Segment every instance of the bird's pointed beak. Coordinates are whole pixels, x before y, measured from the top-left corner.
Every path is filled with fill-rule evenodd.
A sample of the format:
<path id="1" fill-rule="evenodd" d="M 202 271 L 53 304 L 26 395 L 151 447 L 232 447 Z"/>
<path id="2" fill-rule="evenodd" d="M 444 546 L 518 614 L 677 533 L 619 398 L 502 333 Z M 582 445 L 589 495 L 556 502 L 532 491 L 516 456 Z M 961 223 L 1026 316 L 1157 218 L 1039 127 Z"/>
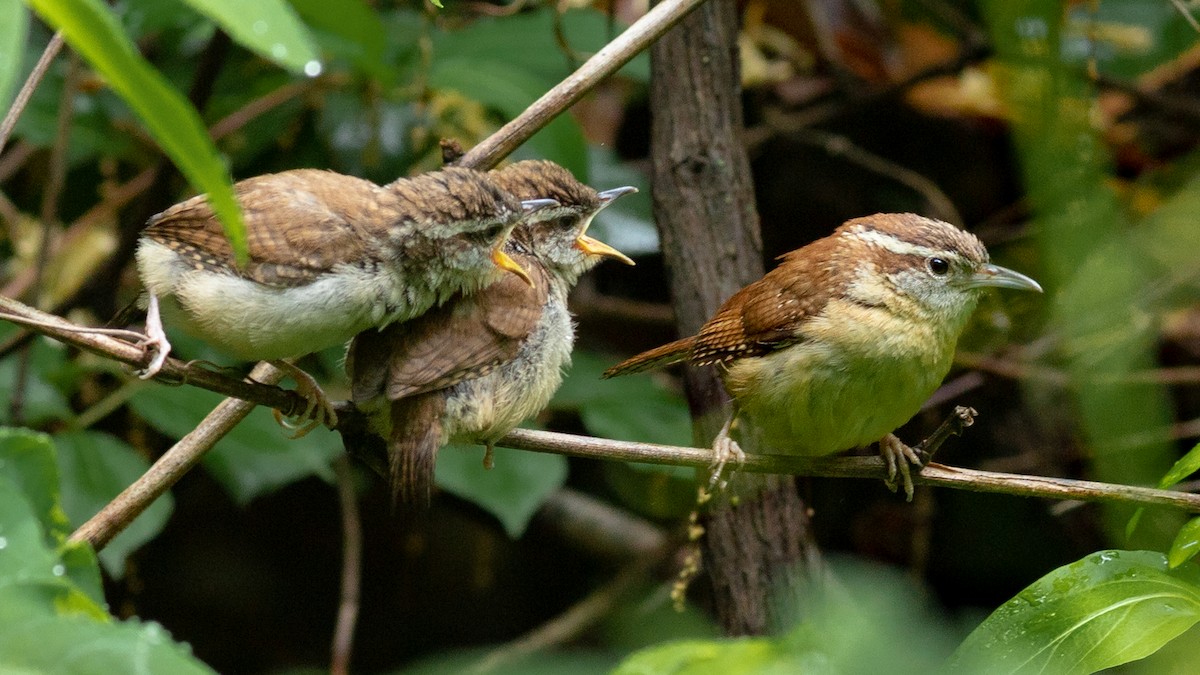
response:
<path id="1" fill-rule="evenodd" d="M 561 204 L 555 199 L 546 198 L 544 199 L 539 199 L 525 200 L 521 202 L 523 210 L 526 215 L 532 214 L 547 208 L 557 207 Z"/>
<path id="2" fill-rule="evenodd" d="M 989 263 L 984 265 L 976 272 L 969 277 L 966 284 L 966 288 L 994 287 L 1033 291 L 1041 293 L 1043 289 L 1038 282 L 1028 276 L 1007 268 Z"/>
<path id="3" fill-rule="evenodd" d="M 624 186 L 604 191 L 598 194 L 600 201 L 600 208 L 604 208 L 623 195 L 637 193 L 638 189 L 633 186 Z"/>
<path id="4" fill-rule="evenodd" d="M 628 265 L 632 266 L 636 263 L 623 253 L 603 242 L 588 236 L 582 233 L 576 240 L 574 246 L 578 249 L 589 255 L 596 255 L 614 258 Z"/>
<path id="5" fill-rule="evenodd" d="M 491 258 L 495 265 L 504 270 L 511 272 L 519 277 L 526 282 L 529 286 L 533 287 L 534 283 L 527 271 L 501 249 L 499 248 L 493 250 Z"/>

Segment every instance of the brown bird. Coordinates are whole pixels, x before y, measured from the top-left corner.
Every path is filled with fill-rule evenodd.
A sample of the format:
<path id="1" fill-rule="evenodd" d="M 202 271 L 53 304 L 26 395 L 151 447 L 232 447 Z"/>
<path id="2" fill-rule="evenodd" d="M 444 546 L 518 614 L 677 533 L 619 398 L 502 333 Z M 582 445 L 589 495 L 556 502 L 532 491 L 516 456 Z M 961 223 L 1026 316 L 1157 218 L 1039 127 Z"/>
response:
<path id="1" fill-rule="evenodd" d="M 908 463 L 921 467 L 920 456 L 891 433 L 913 416 L 948 373 L 957 341 L 984 287 L 995 287 L 1042 291 L 1034 279 L 990 263 L 987 250 L 975 236 L 946 223 L 911 214 L 880 214 L 848 221 L 831 235 L 784 255 L 778 267 L 732 296 L 696 334 L 635 356 L 605 372 L 607 378 L 683 362 L 696 366 L 717 365 L 735 410 L 714 442 L 717 459 L 715 478 L 726 460 L 744 456 L 730 434 L 741 419 L 761 435 L 765 448 L 791 454 L 824 455 L 879 441 L 892 488 L 899 470 L 909 500 L 913 488 Z"/>
<path id="2" fill-rule="evenodd" d="M 567 308 L 567 294 L 580 275 L 608 256 L 633 265 L 626 255 L 584 234 L 595 215 L 617 197 L 636 190 L 628 186 L 600 193 L 578 182 L 565 168 L 547 161 L 524 161 L 491 173 L 493 183 L 520 199 L 551 198 L 560 204 L 530 215 L 518 225 L 505 246 L 508 253 L 532 275 L 533 287 L 505 277 L 476 294 L 460 297 L 412 321 L 394 324 L 383 331 L 367 331 L 354 339 L 347 360 L 354 402 L 371 415 L 373 431 L 387 439 L 393 493 L 400 502 L 427 504 L 431 494 L 436 453 L 447 442 L 482 443 L 490 456 L 492 444 L 527 418 L 543 409 L 561 382 L 562 369 L 569 364 L 574 337 L 573 322 Z"/>
<path id="3" fill-rule="evenodd" d="M 369 181 L 322 170 L 300 169 L 250 178 L 234 185 L 245 219 L 250 261 L 241 267 L 205 195 L 189 199 L 151 218 L 139 241 L 136 262 L 148 295 L 148 332 L 158 352 L 142 377 L 154 376 L 170 349 L 157 318 L 160 299 L 167 317 L 202 339 L 246 360 L 267 360 L 290 371 L 311 403 L 304 416 L 332 425 L 337 417 L 313 379 L 281 359 L 296 357 L 349 341 L 359 331 L 415 317 L 461 292 L 473 292 L 512 272 L 528 281 L 527 273 L 503 251 L 502 244 L 523 213 L 552 204 L 548 201 L 521 202 L 492 183 L 483 172 L 452 168 L 378 186 Z"/>

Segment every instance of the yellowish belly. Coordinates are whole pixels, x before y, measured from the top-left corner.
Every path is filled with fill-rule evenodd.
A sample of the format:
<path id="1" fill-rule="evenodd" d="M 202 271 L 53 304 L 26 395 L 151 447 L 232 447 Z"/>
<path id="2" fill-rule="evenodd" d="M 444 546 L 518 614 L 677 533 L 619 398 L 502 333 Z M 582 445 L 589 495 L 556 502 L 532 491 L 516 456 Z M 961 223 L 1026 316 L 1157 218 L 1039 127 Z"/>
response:
<path id="1" fill-rule="evenodd" d="M 948 373 L 953 351 L 953 341 L 948 345 L 931 344 L 903 358 L 887 351 L 850 358 L 820 342 L 804 342 L 763 357 L 742 359 L 734 363 L 725 374 L 726 389 L 739 401 L 739 423 L 750 424 L 762 435 L 765 452 L 811 455 L 823 455 L 873 443 L 911 419 Z"/>

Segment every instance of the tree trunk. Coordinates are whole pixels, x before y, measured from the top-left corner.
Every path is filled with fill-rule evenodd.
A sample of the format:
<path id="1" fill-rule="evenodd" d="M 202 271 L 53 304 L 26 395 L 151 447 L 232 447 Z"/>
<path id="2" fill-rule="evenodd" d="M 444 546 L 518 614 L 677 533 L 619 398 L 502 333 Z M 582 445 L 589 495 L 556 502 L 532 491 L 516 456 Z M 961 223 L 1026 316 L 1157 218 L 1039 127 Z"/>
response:
<path id="1" fill-rule="evenodd" d="M 763 275 L 761 238 L 748 159 L 741 140 L 742 122 L 737 44 L 737 13 L 733 0 L 712 0 L 698 9 L 651 47 L 652 179 L 654 204 L 680 335 L 693 335 L 730 294 Z M 732 507 L 727 495 L 717 500 L 707 519 L 704 555 L 718 618 L 729 635 L 761 634 L 789 619 L 790 603 L 779 604 L 781 598 L 793 596 L 810 546 L 807 518 L 792 477 L 742 475 L 731 484 L 741 496 L 739 507 Z M 728 401 L 714 368 L 688 369 L 685 380 L 698 444 L 709 445 L 729 411 Z"/>

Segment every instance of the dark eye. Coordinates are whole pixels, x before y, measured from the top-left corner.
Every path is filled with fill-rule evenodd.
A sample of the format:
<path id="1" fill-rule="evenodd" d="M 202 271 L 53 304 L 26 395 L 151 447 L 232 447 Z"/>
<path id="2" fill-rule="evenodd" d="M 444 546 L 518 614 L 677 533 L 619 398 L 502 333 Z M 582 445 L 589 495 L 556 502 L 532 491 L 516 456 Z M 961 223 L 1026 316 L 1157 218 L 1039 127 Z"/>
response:
<path id="1" fill-rule="evenodd" d="M 576 217 L 571 216 L 563 216 L 555 220 L 554 225 L 559 228 L 564 229 L 572 229 L 577 223 Z"/>
<path id="2" fill-rule="evenodd" d="M 937 276 L 943 276 L 949 272 L 950 268 L 949 262 L 944 259 L 939 257 L 932 257 L 928 259 L 927 264 L 930 271 Z"/>
<path id="3" fill-rule="evenodd" d="M 473 233 L 473 238 L 481 242 L 490 242 L 498 238 L 504 229 L 504 224 L 495 224 L 483 230 L 480 230 Z"/>

